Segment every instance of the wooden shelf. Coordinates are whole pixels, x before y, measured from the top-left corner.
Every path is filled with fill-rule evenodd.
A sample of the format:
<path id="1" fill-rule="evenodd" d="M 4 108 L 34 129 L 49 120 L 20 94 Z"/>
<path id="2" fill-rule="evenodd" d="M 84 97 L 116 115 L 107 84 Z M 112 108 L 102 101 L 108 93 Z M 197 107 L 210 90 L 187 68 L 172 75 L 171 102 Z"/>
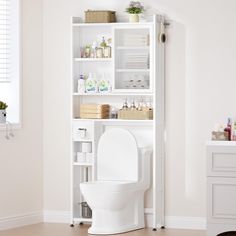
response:
<path id="1" fill-rule="evenodd" d="M 74 58 L 74 61 L 77 62 L 111 62 L 112 60 L 112 58 Z"/>

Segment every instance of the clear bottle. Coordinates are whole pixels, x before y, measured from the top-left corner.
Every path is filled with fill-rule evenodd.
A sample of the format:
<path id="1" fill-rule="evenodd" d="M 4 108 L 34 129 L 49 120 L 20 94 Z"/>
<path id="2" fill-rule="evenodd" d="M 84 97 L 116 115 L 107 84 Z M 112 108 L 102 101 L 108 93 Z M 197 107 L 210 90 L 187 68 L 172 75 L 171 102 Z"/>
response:
<path id="1" fill-rule="evenodd" d="M 114 107 L 112 107 L 110 116 L 112 120 L 113 119 L 117 119 L 118 117 L 117 109 Z"/>
<path id="2" fill-rule="evenodd" d="M 98 45 L 96 41 L 94 41 L 92 45 L 91 56 L 92 58 L 96 58 L 97 56 L 96 52 L 97 50 Z"/>
<path id="3" fill-rule="evenodd" d="M 81 94 L 85 93 L 85 82 L 83 74 L 82 76 L 81 74 L 79 79 L 78 80 L 78 84 L 77 91 L 80 95 Z"/>
<path id="4" fill-rule="evenodd" d="M 128 105 L 127 98 L 125 98 L 123 103 L 122 110 L 127 110 L 128 109 Z"/>
<path id="5" fill-rule="evenodd" d="M 102 37 L 102 43 L 101 41 L 100 46 L 102 49 L 102 57 L 105 57 L 105 49 L 107 45 L 104 37 Z"/>
<path id="6" fill-rule="evenodd" d="M 136 110 L 135 101 L 133 98 L 130 109 L 132 110 Z"/>

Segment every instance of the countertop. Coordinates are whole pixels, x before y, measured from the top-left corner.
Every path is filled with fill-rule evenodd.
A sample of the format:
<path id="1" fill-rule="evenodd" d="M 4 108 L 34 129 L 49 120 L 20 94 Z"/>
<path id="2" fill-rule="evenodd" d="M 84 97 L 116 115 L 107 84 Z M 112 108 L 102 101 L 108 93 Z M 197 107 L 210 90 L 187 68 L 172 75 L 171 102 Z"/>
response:
<path id="1" fill-rule="evenodd" d="M 206 144 L 208 146 L 235 146 L 236 148 L 236 141 L 207 141 Z"/>

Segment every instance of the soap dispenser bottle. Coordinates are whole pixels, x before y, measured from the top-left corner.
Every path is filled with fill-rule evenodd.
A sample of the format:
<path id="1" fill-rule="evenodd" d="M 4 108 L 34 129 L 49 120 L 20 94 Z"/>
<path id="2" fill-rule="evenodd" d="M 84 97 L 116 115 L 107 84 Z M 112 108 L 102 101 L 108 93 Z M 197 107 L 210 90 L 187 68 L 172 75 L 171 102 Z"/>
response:
<path id="1" fill-rule="evenodd" d="M 79 94 L 81 94 L 85 93 L 85 83 L 84 76 L 82 75 L 80 75 L 80 78 L 78 80 L 78 86 L 77 90 Z"/>
<path id="2" fill-rule="evenodd" d="M 86 92 L 89 93 L 96 93 L 97 91 L 97 83 L 96 76 L 95 72 L 93 75 L 93 73 L 89 73 L 89 75 L 87 79 L 85 85 L 86 83 Z"/>

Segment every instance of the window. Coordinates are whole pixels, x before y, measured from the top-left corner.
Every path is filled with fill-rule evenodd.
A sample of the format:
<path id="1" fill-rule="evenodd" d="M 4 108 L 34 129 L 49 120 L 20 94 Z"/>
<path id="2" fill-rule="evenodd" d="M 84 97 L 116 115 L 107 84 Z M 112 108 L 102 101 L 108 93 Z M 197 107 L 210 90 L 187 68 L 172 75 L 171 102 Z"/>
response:
<path id="1" fill-rule="evenodd" d="M 6 102 L 8 104 L 7 113 L 7 120 L 13 123 L 20 123 L 20 18 L 19 9 L 20 11 L 19 2 L 21 0 L 0 0 L 0 101 Z"/>

